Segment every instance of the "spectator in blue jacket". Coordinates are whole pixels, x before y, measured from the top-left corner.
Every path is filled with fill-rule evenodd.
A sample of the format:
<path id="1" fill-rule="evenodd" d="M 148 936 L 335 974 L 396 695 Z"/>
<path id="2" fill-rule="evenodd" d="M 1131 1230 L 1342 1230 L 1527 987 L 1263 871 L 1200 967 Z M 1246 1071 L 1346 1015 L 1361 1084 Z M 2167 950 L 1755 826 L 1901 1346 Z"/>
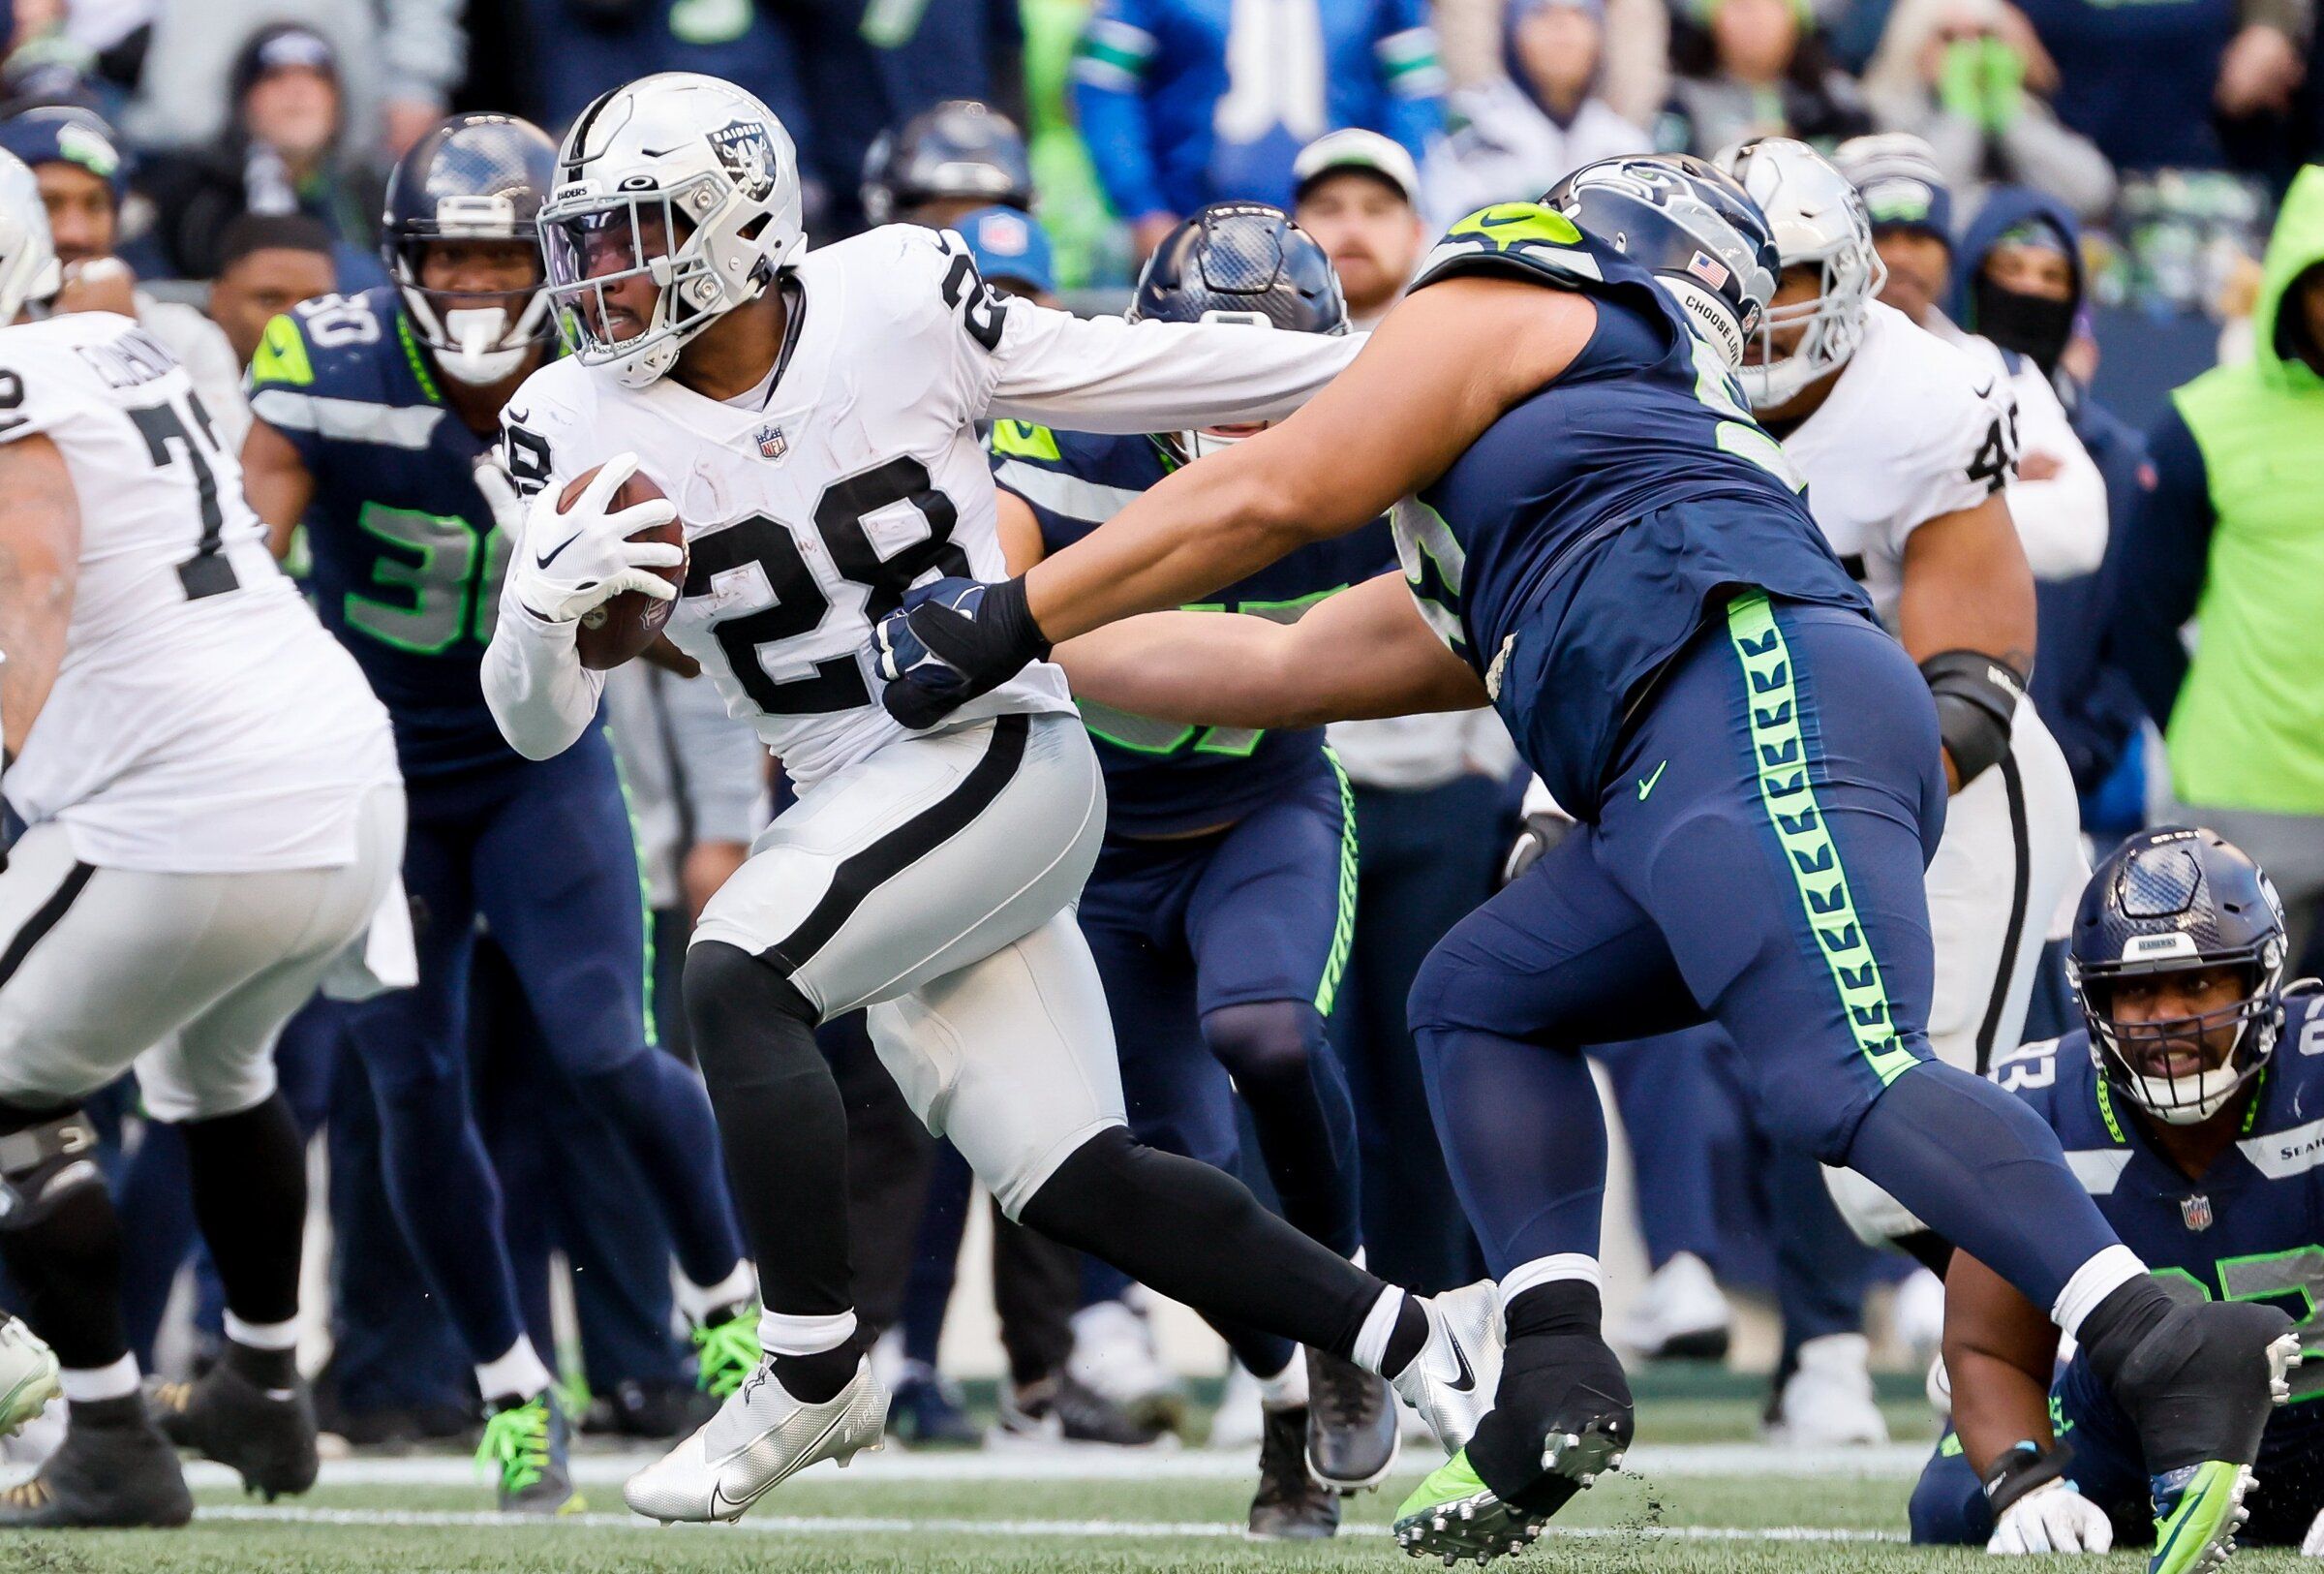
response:
<path id="1" fill-rule="evenodd" d="M 1960 236 L 1956 293 L 1947 311 L 1962 327 L 1990 339 L 2012 360 L 2030 360 L 2046 376 L 2064 409 L 2069 424 L 2106 481 L 2109 561 L 2115 561 L 2143 490 L 2138 478 L 2147 458 L 2143 438 L 2090 395 L 2087 378 L 2095 373 L 2095 342 L 2076 335 L 2088 290 L 2079 232 L 2070 208 L 2056 198 L 2023 187 L 1998 186 Z M 2138 741 L 2144 710 L 2126 675 L 2103 661 L 2102 589 L 2109 569 L 2069 578 L 2036 580 L 2038 655 L 2031 686 L 2032 696 L 2068 761 L 2082 799 L 2084 827 L 2103 841 L 2125 834 L 2142 824 L 2144 772 Z M 2027 246 L 2023 239 L 2030 230 L 2046 231 L 2056 246 Z"/>
<path id="2" fill-rule="evenodd" d="M 1081 126 L 1110 202 L 1130 225 L 1140 259 L 1187 213 L 1217 200 L 1257 200 L 1288 207 L 1293 198 L 1293 162 L 1301 147 L 1328 131 L 1355 126 L 1389 134 L 1419 160 L 1441 126 L 1444 80 L 1424 0 L 1100 0 L 1075 51 L 1074 96 Z"/>

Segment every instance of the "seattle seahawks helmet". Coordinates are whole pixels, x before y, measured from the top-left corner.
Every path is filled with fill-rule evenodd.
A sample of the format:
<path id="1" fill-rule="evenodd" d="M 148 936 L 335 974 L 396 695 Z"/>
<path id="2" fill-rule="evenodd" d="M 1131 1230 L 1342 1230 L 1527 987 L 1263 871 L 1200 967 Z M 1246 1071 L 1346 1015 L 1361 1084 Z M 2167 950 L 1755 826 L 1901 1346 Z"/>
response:
<path id="1" fill-rule="evenodd" d="M 1775 287 L 1778 269 L 1775 247 L 1764 215 L 1738 184 L 1700 158 L 1676 154 L 1624 156 L 1597 161 L 1567 175 L 1541 200 L 1586 232 L 1648 269 L 1731 367 L 1741 363 L 1747 337 L 1755 331 Z"/>
<path id="2" fill-rule="evenodd" d="M 1218 202 L 1181 222 L 1160 243 L 1141 272 L 1126 317 L 1132 322 L 1218 323 L 1334 335 L 1348 331 L 1347 309 L 1336 275 L 1323 247 L 1277 207 L 1256 202 Z M 1188 460 L 1237 440 L 1243 432 L 1181 432 L 1165 437 Z"/>
<path id="3" fill-rule="evenodd" d="M 0 150 L 0 325 L 13 324 L 27 306 L 47 302 L 61 287 L 62 271 L 56 257 L 45 206 L 33 171 L 16 156 Z"/>
<path id="4" fill-rule="evenodd" d="M 1770 307 L 1762 315 L 1757 336 L 1758 358 L 1740 367 L 1738 377 L 1754 409 L 1775 409 L 1789 403 L 1814 381 L 1846 364 L 1863 339 L 1867 303 L 1877 295 L 1887 275 L 1874 244 L 1869 216 L 1859 192 L 1835 167 L 1803 141 L 1772 137 L 1744 141 L 1719 154 L 1717 165 L 1739 183 L 1766 216 L 1779 257 L 1779 270 L 1815 265 L 1821 281 L 1813 299 Z M 1802 335 L 1788 353 L 1777 352 L 1776 333 L 1800 326 Z"/>
<path id="5" fill-rule="evenodd" d="M 2282 982 L 2288 941 L 2281 901 L 2267 875 L 2245 853 L 2210 830 L 2170 825 L 2132 836 L 2097 868 L 2082 897 L 2070 942 L 2067 972 L 2088 1026 L 2093 1059 L 2110 1085 L 2142 1109 L 2169 1125 L 2195 1125 L 2216 1113 L 2271 1057 L 2283 1024 Z M 2245 987 L 2232 1004 L 2200 1014 L 2126 1023 L 2116 1015 L 2115 998 L 2126 981 L 2224 967 L 2238 969 Z"/>
<path id="6" fill-rule="evenodd" d="M 791 138 L 759 99 L 722 78 L 689 73 L 660 73 L 602 94 L 578 115 L 558 153 L 558 182 L 539 214 L 551 296 L 563 332 L 584 365 L 606 368 L 627 387 L 648 386 L 667 372 L 688 343 L 719 317 L 763 293 L 804 247 L 799 173 Z M 628 278 L 649 280 L 657 292 L 650 320 L 628 334 L 614 332 L 605 290 Z"/>
<path id="7" fill-rule="evenodd" d="M 525 120 L 499 113 L 463 113 L 446 118 L 423 136 L 396 165 L 387 186 L 381 253 L 422 342 L 446 375 L 472 386 L 494 384 L 516 373 L 529 350 L 555 337 L 543 273 L 513 313 L 504 298 L 432 290 L 422 284 L 425 249 L 436 242 L 466 240 L 521 241 L 539 257 L 538 214 L 554 180 L 556 148 L 543 132 Z"/>
<path id="8" fill-rule="evenodd" d="M 1030 212 L 1035 199 L 1026 142 L 1012 120 L 978 100 L 947 100 L 912 117 L 901 128 L 882 132 L 868 151 L 860 194 L 866 217 L 875 226 L 911 218 L 913 210 L 931 202 L 959 200 L 979 206 L 998 204 Z"/>

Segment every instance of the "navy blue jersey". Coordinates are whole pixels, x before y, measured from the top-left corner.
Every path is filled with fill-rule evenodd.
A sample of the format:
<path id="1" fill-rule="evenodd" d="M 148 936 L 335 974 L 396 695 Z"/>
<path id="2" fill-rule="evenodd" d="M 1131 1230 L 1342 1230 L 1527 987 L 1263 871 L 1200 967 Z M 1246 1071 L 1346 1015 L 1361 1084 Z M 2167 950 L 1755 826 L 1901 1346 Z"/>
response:
<path id="1" fill-rule="evenodd" d="M 1109 793 L 1109 831 L 1129 836 L 1172 835 L 1231 822 L 1306 782 L 1329 775 L 1321 729 L 1271 730 L 1186 725 L 1145 718 L 1084 699 L 1076 701 L 1097 748 Z M 1046 552 L 1055 553 L 1090 533 L 1177 467 L 1176 457 L 1154 437 L 1086 434 L 1004 421 L 996 423 L 992 440 L 996 484 L 1024 501 L 1039 523 Z M 1351 535 L 1305 545 L 1189 608 L 1250 613 L 1290 622 L 1322 598 L 1392 568 L 1393 555 L 1384 523 L 1378 522 Z"/>
<path id="2" fill-rule="evenodd" d="M 2086 1030 L 2026 1046 L 1993 1065 L 1990 1078 L 2026 1100 L 2058 1133 L 2069 1163 L 2121 1239 L 2156 1272 L 2183 1280 L 2205 1299 L 2268 1300 L 2305 1320 L 2324 1305 L 2324 995 L 2306 991 L 2286 997 L 2286 1025 L 2247 1111 L 2241 1136 L 2199 1180 L 2190 1180 L 2154 1148 L 2130 1104 L 2115 1096 L 2093 1063 Z M 2271 1446 L 2283 1427 L 2324 1427 L 2324 1374 L 2306 1363 L 2294 1375 L 2295 1404 L 2270 1423 Z"/>
<path id="3" fill-rule="evenodd" d="M 316 484 L 306 525 L 312 563 L 310 585 L 321 619 L 355 657 L 391 718 L 403 772 L 411 777 L 515 760 L 482 699 L 480 659 L 494 626 L 507 545 L 472 476 L 497 433 L 478 436 L 443 401 L 437 375 L 406 319 L 397 291 L 382 286 L 351 297 L 323 296 L 271 322 L 250 371 L 253 412 L 294 447 Z"/>
<path id="4" fill-rule="evenodd" d="M 1396 545 L 1422 610 L 1441 636 L 1479 672 L 1525 756 L 1568 810 L 1594 821 L 1602 783 L 1624 716 L 1643 685 L 1700 627 L 1707 607 L 1732 587 L 1757 586 L 1780 598 L 1871 611 L 1805 509 L 1797 477 L 1777 444 L 1754 422 L 1733 375 L 1649 274 L 1550 209 L 1521 202 L 1488 209 L 1455 225 L 1423 263 L 1416 288 L 1462 272 L 1494 271 L 1590 295 L 1597 308 L 1597 326 L 1584 349 L 1554 381 L 1503 415 L 1442 477 L 1394 512 Z"/>

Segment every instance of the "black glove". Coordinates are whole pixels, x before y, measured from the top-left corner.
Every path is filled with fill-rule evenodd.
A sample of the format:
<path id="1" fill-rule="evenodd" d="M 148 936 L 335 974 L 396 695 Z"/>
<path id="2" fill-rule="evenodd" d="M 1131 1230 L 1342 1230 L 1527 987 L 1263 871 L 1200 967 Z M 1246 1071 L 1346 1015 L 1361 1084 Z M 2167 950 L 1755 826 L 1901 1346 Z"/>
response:
<path id="1" fill-rule="evenodd" d="M 1047 658 L 1051 647 L 1029 612 L 1023 576 L 994 584 L 951 576 L 908 593 L 900 608 L 883 619 L 874 631 L 875 667 L 885 683 L 881 701 L 891 716 L 905 726 L 920 729 L 933 726 L 956 709 L 1012 678 L 1029 663 Z"/>

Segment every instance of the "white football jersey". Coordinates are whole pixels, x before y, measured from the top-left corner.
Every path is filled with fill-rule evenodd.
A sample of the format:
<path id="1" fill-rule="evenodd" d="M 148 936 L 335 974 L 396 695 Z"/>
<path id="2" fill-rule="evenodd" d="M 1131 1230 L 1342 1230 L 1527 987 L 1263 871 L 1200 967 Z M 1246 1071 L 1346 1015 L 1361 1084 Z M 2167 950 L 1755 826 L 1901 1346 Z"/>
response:
<path id="1" fill-rule="evenodd" d="M 1358 341 L 1238 327 L 1091 321 L 990 294 L 957 235 L 894 225 L 810 252 L 790 273 L 797 325 L 771 386 L 735 404 L 711 400 L 667 378 L 636 390 L 567 358 L 536 371 L 506 405 L 504 457 L 521 491 L 561 490 L 595 466 L 628 451 L 674 504 L 686 530 L 689 567 L 667 630 L 802 786 L 863 759 L 904 731 L 882 708 L 868 653 L 872 629 L 913 586 L 946 576 L 1006 578 L 995 528 L 995 492 L 976 423 L 1008 416 L 1102 431 L 1170 430 L 1286 415 L 1355 355 Z M 594 710 L 602 675 L 559 671 L 540 684 L 531 664 L 571 660 L 543 653 L 538 623 L 505 597 L 484 686 L 512 743 L 527 754 L 554 753 Z M 1039 663 L 955 713 L 960 721 L 1072 708 L 1061 669 Z"/>
<path id="2" fill-rule="evenodd" d="M 355 858 L 358 800 L 370 787 L 398 780 L 389 724 L 354 664 L 323 630 L 267 549 L 263 528 L 244 500 L 242 473 L 177 360 L 135 321 L 108 313 L 79 313 L 0 328 L 0 443 L 43 435 L 58 447 L 71 476 L 80 523 L 77 575 L 65 653 L 55 684 L 0 786 L 27 822 L 61 821 L 79 860 L 103 867 L 183 874 L 342 866 Z"/>
<path id="3" fill-rule="evenodd" d="M 1972 508 L 2007 484 L 2015 470 L 2017 446 L 2014 397 L 2008 380 L 1881 302 L 1870 302 L 1862 340 L 1819 409 L 1782 440 L 1782 448 L 1807 480 L 1806 503 L 1835 553 L 1865 588 L 1883 623 L 1895 627 L 1906 540 L 1927 520 Z"/>

